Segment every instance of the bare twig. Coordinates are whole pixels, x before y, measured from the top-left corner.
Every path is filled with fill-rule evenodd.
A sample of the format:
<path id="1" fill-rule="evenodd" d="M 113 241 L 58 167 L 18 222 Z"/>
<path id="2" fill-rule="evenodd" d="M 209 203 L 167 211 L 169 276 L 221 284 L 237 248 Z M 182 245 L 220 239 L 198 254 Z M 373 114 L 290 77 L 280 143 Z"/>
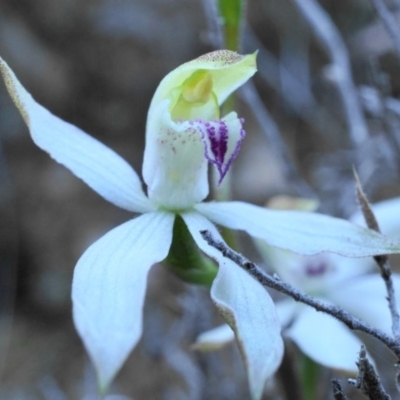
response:
<path id="1" fill-rule="evenodd" d="M 392 331 L 395 339 L 400 342 L 400 318 L 396 303 L 395 290 L 392 278 L 392 273 L 387 255 L 382 255 L 376 256 L 374 258 L 378 265 L 387 290 L 387 298 L 392 321 Z M 356 183 L 357 198 L 358 198 L 364 218 L 368 227 L 373 230 L 380 232 L 379 226 L 369 202 L 362 188 L 357 172 L 353 170 Z"/>
<path id="2" fill-rule="evenodd" d="M 371 400 L 390 400 L 391 398 L 386 392 L 381 383 L 380 379 L 373 366 L 367 358 L 366 350 L 364 345 L 362 345 L 360 350 L 359 357 L 357 364 L 359 371 L 359 373 L 356 379 L 349 379 L 348 382 L 354 385 L 359 389 Z"/>
<path id="3" fill-rule="evenodd" d="M 357 91 L 353 82 L 348 54 L 340 34 L 328 15 L 316 0 L 293 0 L 313 30 L 317 39 L 324 45 L 331 59 L 331 64 L 329 67 L 329 74 L 331 81 L 335 84 L 340 95 L 351 139 L 354 145 L 360 145 L 368 136 L 368 129 L 357 95 Z"/>
<path id="4" fill-rule="evenodd" d="M 328 304 L 313 297 L 303 293 L 294 287 L 276 277 L 271 276 L 266 273 L 255 264 L 240 254 L 235 252 L 222 242 L 213 238 L 209 231 L 205 230 L 200 232 L 202 236 L 207 242 L 207 243 L 221 252 L 223 256 L 231 260 L 244 269 L 264 286 L 271 288 L 289 296 L 295 300 L 310 306 L 316 310 L 328 314 L 344 323 L 350 329 L 364 332 L 376 338 L 386 345 L 396 356 L 400 361 L 400 343 L 389 336 L 380 330 L 373 327 L 361 320 L 353 316 L 342 308 L 334 305 Z"/>
<path id="5" fill-rule="evenodd" d="M 400 58 L 400 33 L 397 26 L 397 23 L 384 1 L 380 0 L 369 0 L 382 22 L 388 34 L 392 40 L 395 48 L 397 57 Z"/>
<path id="6" fill-rule="evenodd" d="M 348 397 L 344 394 L 339 380 L 337 379 L 332 379 L 331 381 L 332 385 L 333 395 L 335 400 L 348 400 Z"/>

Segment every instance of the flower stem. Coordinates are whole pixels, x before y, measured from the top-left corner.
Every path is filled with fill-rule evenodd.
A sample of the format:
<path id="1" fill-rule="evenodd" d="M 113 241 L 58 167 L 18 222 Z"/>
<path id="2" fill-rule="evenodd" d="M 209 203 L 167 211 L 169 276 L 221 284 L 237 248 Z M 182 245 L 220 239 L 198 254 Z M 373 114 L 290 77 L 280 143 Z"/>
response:
<path id="1" fill-rule="evenodd" d="M 301 354 L 300 367 L 300 377 L 303 395 L 303 400 L 313 400 L 317 398 L 318 386 L 318 382 L 320 375 L 320 366 L 311 359 L 304 354 Z"/>
<path id="2" fill-rule="evenodd" d="M 172 244 L 168 255 L 165 261 L 165 265 L 176 275 L 183 280 L 188 283 L 204 285 L 210 288 L 218 270 L 214 262 L 201 253 L 198 247 L 190 233 L 185 223 L 181 217 L 177 216 L 174 223 Z"/>
<path id="3" fill-rule="evenodd" d="M 239 47 L 240 36 L 242 24 L 244 5 L 244 0 L 218 0 L 218 11 L 220 15 L 222 22 L 224 38 L 225 48 L 234 51 L 238 51 Z"/>

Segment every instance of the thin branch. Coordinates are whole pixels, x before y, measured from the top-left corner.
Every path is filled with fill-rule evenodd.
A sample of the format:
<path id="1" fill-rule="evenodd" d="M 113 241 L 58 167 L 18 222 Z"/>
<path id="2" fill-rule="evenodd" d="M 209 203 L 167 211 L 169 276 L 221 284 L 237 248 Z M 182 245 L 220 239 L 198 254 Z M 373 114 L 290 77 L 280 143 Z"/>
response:
<path id="1" fill-rule="evenodd" d="M 397 307 L 395 295 L 395 290 L 392 278 L 392 273 L 387 255 L 374 256 L 374 258 L 379 267 L 381 275 L 386 287 L 388 303 L 392 321 L 392 331 L 395 339 L 400 343 L 400 316 Z M 364 218 L 368 227 L 369 228 L 380 233 L 380 229 L 377 221 L 366 195 L 363 190 L 358 175 L 354 169 L 354 173 L 356 184 L 357 197 L 359 201 Z"/>
<path id="2" fill-rule="evenodd" d="M 358 98 L 357 91 L 353 82 L 352 77 L 348 53 L 341 37 L 337 29 L 324 9 L 314 0 L 293 0 L 296 5 L 313 30 L 316 37 L 325 47 L 331 59 L 331 64 L 328 69 L 331 80 L 336 86 L 342 102 L 351 140 L 352 140 L 354 145 L 359 145 L 369 136 L 367 126 Z"/>
<path id="3" fill-rule="evenodd" d="M 386 392 L 382 385 L 379 377 L 374 368 L 372 364 L 368 359 L 366 349 L 364 345 L 362 345 L 359 355 L 359 358 L 356 364 L 357 364 L 359 371 L 358 375 L 356 379 L 349 379 L 348 382 L 356 386 L 364 394 L 371 400 L 390 400 L 391 398 Z"/>
<path id="4" fill-rule="evenodd" d="M 387 6 L 384 1 L 380 0 L 370 0 L 371 3 L 383 24 L 388 34 L 392 40 L 393 44 L 395 48 L 397 57 L 400 58 L 400 33 L 398 29 L 398 25 L 392 14 L 389 10 Z"/>
<path id="5" fill-rule="evenodd" d="M 295 300 L 310 306 L 319 311 L 324 312 L 341 321 L 350 329 L 364 332 L 376 338 L 386 345 L 396 356 L 400 361 L 400 343 L 378 329 L 374 328 L 368 324 L 357 318 L 338 306 L 328 304 L 313 297 L 303 293 L 294 287 L 276 277 L 266 273 L 255 264 L 240 254 L 235 252 L 220 241 L 213 238 L 209 231 L 204 230 L 200 232 L 207 243 L 221 252 L 223 256 L 231 260 L 246 271 L 256 279 L 264 286 L 271 288 L 289 296 Z"/>
<path id="6" fill-rule="evenodd" d="M 339 380 L 337 379 L 332 379 L 331 381 L 332 385 L 333 395 L 335 400 L 348 400 L 348 397 L 344 394 Z"/>

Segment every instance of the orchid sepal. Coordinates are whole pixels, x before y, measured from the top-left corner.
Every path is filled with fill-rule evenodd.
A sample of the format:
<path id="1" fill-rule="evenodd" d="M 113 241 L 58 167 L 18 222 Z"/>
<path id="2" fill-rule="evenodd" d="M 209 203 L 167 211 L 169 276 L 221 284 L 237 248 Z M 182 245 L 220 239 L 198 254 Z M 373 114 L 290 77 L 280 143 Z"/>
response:
<path id="1" fill-rule="evenodd" d="M 227 50 L 220 50 L 214 52 L 208 53 L 183 64 L 166 75 L 160 83 L 153 97 L 149 110 L 148 119 L 150 118 L 154 107 L 167 98 L 168 98 L 172 90 L 180 86 L 186 80 L 197 71 L 202 70 L 208 71 L 211 75 L 213 82 L 213 91 L 216 95 L 218 100 L 218 105 L 221 105 L 227 98 L 232 93 L 245 83 L 248 79 L 252 77 L 257 70 L 256 63 L 257 52 L 249 55 L 240 55 L 235 52 Z"/>
<path id="2" fill-rule="evenodd" d="M 137 174 L 127 162 L 111 149 L 77 127 L 59 118 L 35 101 L 28 91 L 24 88 L 6 62 L 0 58 L 0 71 L 10 96 L 28 127 L 33 142 L 58 162 L 66 167 L 95 191 L 108 201 L 124 209 L 135 212 L 148 212 L 154 210 L 154 206 L 144 194 L 141 181 Z"/>
<path id="3" fill-rule="evenodd" d="M 279 366 L 283 355 L 283 344 L 280 324 L 273 301 L 266 290 L 246 272 L 237 266 L 204 240 L 199 231 L 208 230 L 216 240 L 223 241 L 215 226 L 208 219 L 194 211 L 182 213 L 182 217 L 199 248 L 209 256 L 217 261 L 219 265 L 218 273 L 212 284 L 211 293 L 211 298 L 222 316 L 234 332 L 248 376 L 251 395 L 253 400 L 260 400 L 267 379 L 272 376 Z"/>

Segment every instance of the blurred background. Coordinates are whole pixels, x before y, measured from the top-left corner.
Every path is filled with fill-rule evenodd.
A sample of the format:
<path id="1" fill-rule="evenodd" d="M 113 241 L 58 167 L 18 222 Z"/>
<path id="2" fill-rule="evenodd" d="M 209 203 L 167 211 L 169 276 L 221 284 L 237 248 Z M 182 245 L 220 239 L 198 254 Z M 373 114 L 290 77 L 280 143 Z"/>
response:
<path id="1" fill-rule="evenodd" d="M 400 59 L 391 39 L 368 0 L 321 0 L 318 4 L 324 18 L 312 18 L 293 0 L 248 0 L 242 44 L 243 53 L 258 50 L 259 74 L 239 94 L 236 108 L 246 121 L 247 136 L 233 173 L 234 198 L 261 204 L 280 194 L 318 199 L 322 212 L 347 218 L 356 208 L 352 167 L 356 167 L 371 201 L 399 196 Z M 70 292 L 73 269 L 82 252 L 104 233 L 133 216 L 108 203 L 32 143 L 26 127 L 1 83 L 0 88 L 0 400 L 31 400 L 97 399 L 94 373 L 72 324 Z M 211 0 L 2 0 L 0 4 L 0 53 L 33 96 L 53 113 L 83 129 L 121 154 L 137 171 L 141 171 L 146 115 L 151 98 L 160 80 L 174 67 L 221 46 L 218 37 L 218 23 Z M 186 285 L 157 265 L 150 274 L 144 317 L 144 336 L 113 384 L 110 399 L 158 399 L 162 400 L 245 399 L 249 396 L 242 363 L 235 345 L 213 354 L 198 354 L 189 349 L 197 334 L 219 323 L 205 289 Z M 400 21 L 398 1 L 387 2 L 394 18 Z M 279 399 L 278 386 L 266 391 L 265 399 Z M 246 255 L 256 257 L 250 245 L 244 245 Z"/>

